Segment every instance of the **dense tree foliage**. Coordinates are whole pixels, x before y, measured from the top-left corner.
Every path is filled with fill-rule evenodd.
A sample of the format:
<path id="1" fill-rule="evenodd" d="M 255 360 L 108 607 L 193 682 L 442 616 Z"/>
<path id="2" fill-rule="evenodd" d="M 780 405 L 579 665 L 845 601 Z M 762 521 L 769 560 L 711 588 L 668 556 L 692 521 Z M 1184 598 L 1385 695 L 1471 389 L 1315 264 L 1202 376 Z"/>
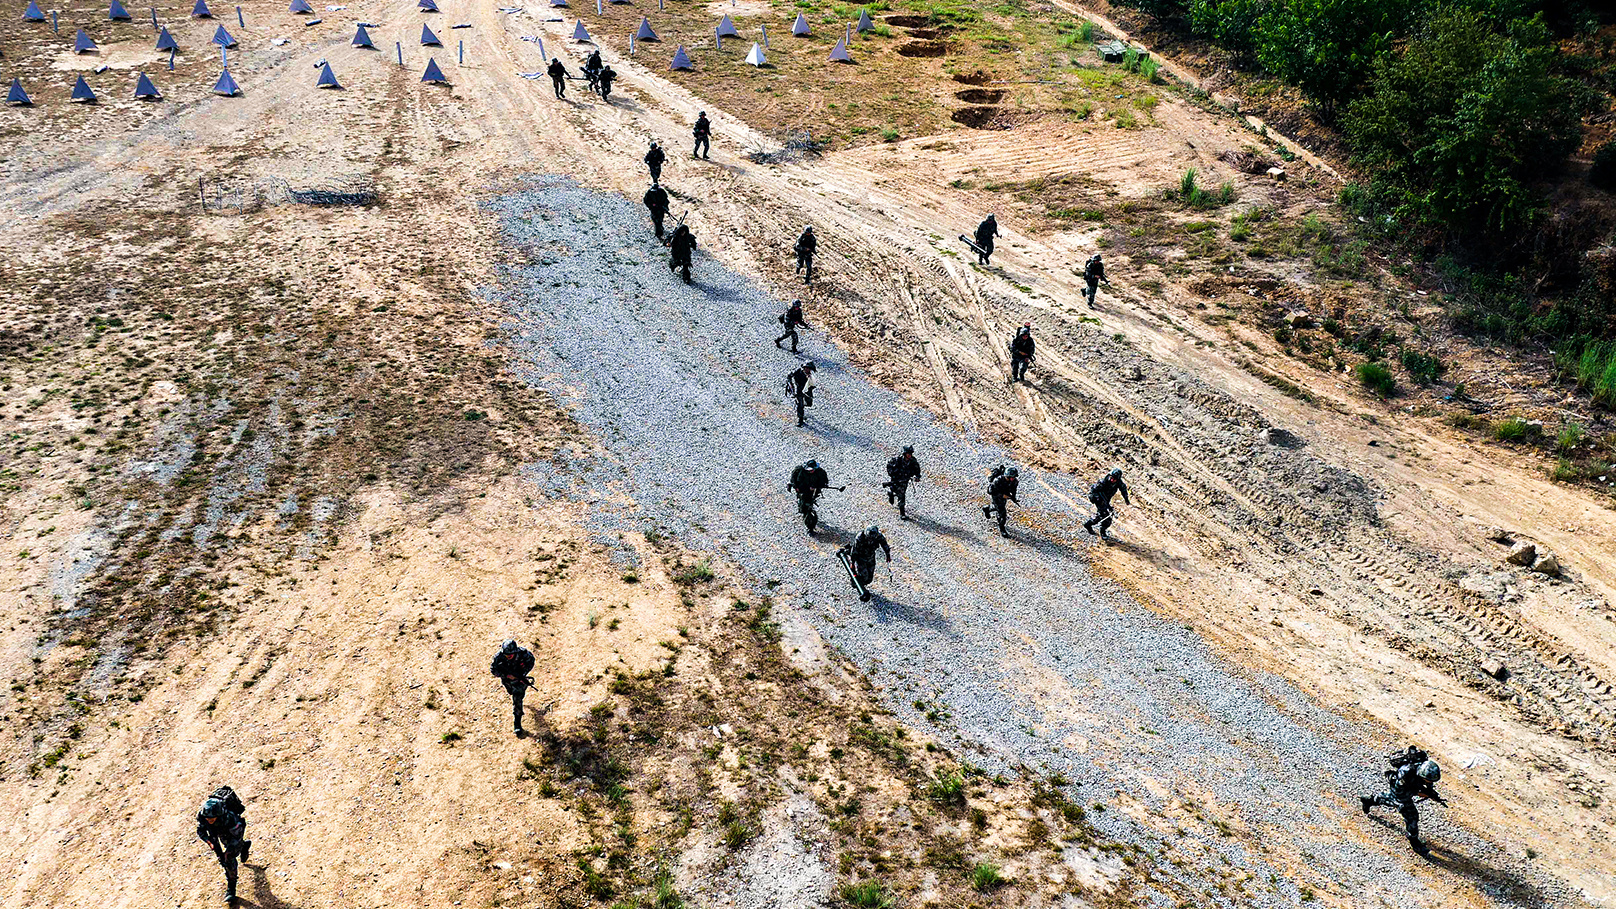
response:
<path id="1" fill-rule="evenodd" d="M 1502 233 L 1527 227 L 1539 206 L 1539 195 L 1530 184 L 1576 149 L 1581 130 L 1578 86 L 1552 72 L 1555 50 L 1542 19 L 1517 20 L 1501 30 L 1487 14 L 1457 6 L 1439 8 L 1409 41 L 1378 59 L 1367 89 L 1349 108 L 1344 127 L 1360 164 L 1384 190 L 1394 193 L 1409 220 L 1430 220 L 1458 232 L 1481 230 Z"/>
<path id="2" fill-rule="evenodd" d="M 1355 95 L 1377 59 L 1387 50 L 1411 13 L 1408 0 L 1277 0 L 1267 5 L 1258 19 L 1252 38 L 1256 59 L 1264 68 L 1301 89 L 1329 117 L 1346 101 Z"/>

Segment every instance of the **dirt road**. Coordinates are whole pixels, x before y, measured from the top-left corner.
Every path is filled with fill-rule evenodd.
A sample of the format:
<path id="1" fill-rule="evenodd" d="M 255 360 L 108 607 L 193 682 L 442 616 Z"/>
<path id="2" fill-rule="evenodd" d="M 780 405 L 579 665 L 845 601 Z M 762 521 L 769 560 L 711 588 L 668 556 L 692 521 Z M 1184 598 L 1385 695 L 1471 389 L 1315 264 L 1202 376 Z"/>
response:
<path id="1" fill-rule="evenodd" d="M 771 140 L 624 54 L 616 38 L 598 33 L 604 55 L 623 76 L 618 103 L 554 102 L 546 84 L 516 75 L 542 69 L 533 36 L 579 60 L 545 7 L 509 14 L 486 2 L 457 5 L 441 18 L 465 23 L 467 66 L 448 67 L 453 88 L 418 85 L 420 16 L 409 3 L 352 5 L 380 45 L 405 44 L 407 67 L 348 45 L 349 21 L 307 28 L 280 6 L 250 4 L 232 64 L 243 98 L 211 98 L 212 55 L 199 52 L 164 82 L 163 107 L 112 102 L 69 122 L 63 105 L 0 112 L 8 142 L 0 204 L 14 214 L 2 237 L 46 270 L 52 259 L 78 267 L 152 269 L 168 247 L 195 261 L 244 252 L 197 290 L 228 297 L 259 258 L 312 290 L 313 306 L 346 309 L 380 346 L 410 344 L 410 332 L 472 351 L 497 334 L 501 291 L 490 289 L 480 312 L 468 291 L 496 285 L 496 262 L 520 261 L 476 203 L 528 173 L 566 173 L 588 188 L 640 195 L 644 140 L 659 137 L 675 152 L 666 179 L 709 252 L 777 297 L 793 295 L 786 252 L 803 222 L 817 225 L 826 281 L 809 303 L 858 371 L 940 422 L 913 417 L 913 430 L 1003 448 L 1048 474 L 1049 527 L 1069 530 L 1089 474 L 1117 462 L 1130 472 L 1139 501 L 1119 545 L 1094 558 L 1092 570 L 1208 643 L 1198 660 L 1284 680 L 1281 715 L 1335 741 L 1370 738 L 1326 765 L 1332 775 L 1409 736 L 1433 749 L 1462 795 L 1449 815 L 1454 855 L 1443 864 L 1413 862 L 1390 831 L 1361 819 L 1340 785 L 1309 804 L 1311 836 L 1353 856 L 1349 874 L 1295 842 L 1262 841 L 1280 818 L 1164 783 L 1139 824 L 1205 824 L 1192 840 L 1255 856 L 1286 880 L 1310 880 L 1320 900 L 1355 905 L 1354 875 L 1372 867 L 1415 883 L 1383 894 L 1392 904 L 1525 904 L 1540 899 L 1611 899 L 1610 731 L 1613 714 L 1612 514 L 1594 500 L 1548 483 L 1530 466 L 1360 400 L 1334 376 L 1292 374 L 1324 407 L 1298 402 L 1239 364 L 1255 354 L 1197 316 L 1191 288 L 1145 291 L 1123 258 L 1096 314 L 1083 309 L 1070 268 L 1092 249 L 1092 232 L 1025 233 L 1011 222 L 991 271 L 965 265 L 951 240 L 1001 200 L 990 190 L 955 187 L 1081 171 L 1127 197 L 1147 197 L 1191 164 L 1240 182 L 1243 199 L 1281 192 L 1226 172 L 1216 153 L 1246 141 L 1240 125 L 1169 99 L 1151 130 L 951 132 L 780 167 L 752 164 L 739 154 Z M 273 759 L 286 704 L 247 699 L 222 731 L 164 712 L 224 690 L 186 675 L 272 651 L 298 616 L 325 598 L 302 586 L 274 607 L 234 593 L 236 618 L 205 658 L 179 649 L 143 667 L 149 696 L 119 723 L 140 722 L 140 735 L 98 729 L 59 790 L 8 771 L 5 803 L 16 810 L 4 854 L 29 868 L 7 904 L 104 902 L 105 881 L 73 871 L 109 854 L 149 870 L 125 898 L 143 904 L 165 891 L 171 856 L 185 855 L 199 901 L 206 871 L 186 846 L 182 810 L 204 775 L 153 769 Z M 464 846 L 491 784 L 457 775 L 455 793 L 425 785 L 381 813 L 358 793 L 386 778 L 325 757 L 290 771 L 260 768 L 283 791 L 259 822 L 288 832 L 273 846 L 308 867 L 340 842 L 343 823 L 377 843 L 346 843 L 356 869 L 378 854 L 424 856 L 434 833 L 406 843 L 390 837 L 401 815 L 426 832 L 439 822 Z M 5 588 L 24 605 L 5 634 L 4 663 L 11 679 L 27 679 L 56 603 L 77 597 L 73 558 L 96 549 L 106 518 L 52 498 L 87 469 L 66 462 L 35 475 L 6 501 L 14 540 L 28 533 L 30 555 L 4 554 Z M 277 176 L 304 185 L 360 173 L 376 179 L 386 205 L 350 215 L 307 217 L 291 207 L 197 217 L 180 241 L 168 236 L 198 176 L 242 187 Z M 354 601 L 389 618 L 316 625 L 295 670 L 333 673 L 319 655 L 373 651 L 381 629 L 413 616 L 395 590 L 374 589 Z M 370 880 L 277 867 L 303 902 L 450 892 L 455 885 L 377 866 Z M 1490 524 L 1548 546 L 1568 568 L 1562 581 L 1502 567 Z M 1027 753 L 1072 757 L 1046 745 L 1060 725 L 1023 739 L 989 736 L 956 711 L 951 734 L 1014 766 Z M 119 807 L 143 835 L 126 839 L 71 808 L 128 778 L 147 789 Z M 373 543 L 316 521 L 301 545 L 283 551 L 350 566 Z M 429 744 L 445 731 L 435 717 L 386 746 L 357 726 L 308 754 L 374 747 L 379 759 Z M 1006 386 L 1003 341 L 1028 321 L 1043 345 L 1031 385 Z M 983 663 L 1012 662 L 1014 683 L 1058 703 L 1068 686 L 1008 643 Z M 715 162 L 701 165 L 680 155 L 696 109 L 715 119 Z M 472 445 L 442 454 L 442 464 L 537 458 L 542 449 L 520 433 L 498 457 Z M 377 711 L 405 669 L 385 657 L 343 683 L 375 694 Z M 1138 695 L 1171 719 L 1206 709 L 1186 691 L 1168 700 L 1150 669 Z M 234 526 L 272 537 L 278 501 L 229 504 Z M 57 236 L 66 218 L 118 209 L 131 213 L 112 233 Z M 66 400 L 13 416 L 17 428 L 72 431 Z M 506 432 L 531 402 L 491 405 L 463 387 L 466 404 Z M 346 488 L 303 489 L 302 503 L 327 493 L 344 521 L 356 520 L 360 469 Z M 918 726 L 925 714 L 887 668 L 881 697 Z M 6 26 L 7 60 L 34 75 L 59 54 L 17 52 L 17 25 Z M 1081 561 L 1066 559 L 1058 576 L 1023 561 L 1012 572 L 1091 585 Z M 485 616 L 461 620 L 465 644 L 510 633 Z M 330 61 L 346 91 L 314 90 L 315 61 Z M 62 303 L 41 297 L 17 303 L 30 326 Z M 130 409 L 156 412 L 166 391 L 148 381 Z M 1294 431 L 1301 448 L 1277 447 L 1258 437 L 1270 425 Z M 409 572 L 432 572 L 420 553 L 439 542 L 401 548 Z M 14 742 L 19 770 L 55 743 Z M 298 736 L 353 713 L 337 702 Z M 188 22 L 181 44 L 199 47 L 213 29 Z M 1155 634 L 1135 610 L 1109 627 Z M 195 524 L 179 510 L 165 515 L 151 533 Z M 781 595 L 780 608 L 823 619 L 817 608 Z M 523 589 L 515 556 L 493 574 Z M 431 349 L 411 348 L 399 365 L 425 368 Z M 53 648 L 45 666 L 73 665 L 73 648 Z M 1138 720 L 1187 744 L 1181 724 Z M 1507 683 L 1481 673 L 1488 658 L 1508 667 Z M 290 798 L 304 784 L 329 791 L 314 802 Z M 1127 660 L 1114 678 L 1137 680 L 1145 667 Z M 433 658 L 434 677 L 457 678 L 445 656 Z M 439 364 L 428 380 L 475 374 Z M 919 645 L 888 623 L 888 644 Z M 1285 782 L 1300 799 L 1307 767 Z M 454 499 L 476 498 L 471 472 Z M 346 818 L 316 835 L 314 819 Z M 852 627 L 838 645 L 857 655 Z"/>

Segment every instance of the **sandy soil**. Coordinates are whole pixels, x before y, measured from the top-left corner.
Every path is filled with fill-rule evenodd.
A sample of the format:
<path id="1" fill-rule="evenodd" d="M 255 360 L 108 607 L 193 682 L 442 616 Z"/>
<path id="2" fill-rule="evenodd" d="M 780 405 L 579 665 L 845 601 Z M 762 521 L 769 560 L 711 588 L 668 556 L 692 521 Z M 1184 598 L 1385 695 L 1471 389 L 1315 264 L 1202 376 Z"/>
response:
<path id="1" fill-rule="evenodd" d="M 542 632 L 526 614 L 536 540 L 582 545 L 572 517 L 529 506 L 513 471 L 577 441 L 556 409 L 507 376 L 493 319 L 476 297 L 500 255 L 476 198 L 527 172 L 567 172 L 588 185 L 639 195 L 645 140 L 663 139 L 673 152 L 667 179 L 710 253 L 785 290 L 790 242 L 805 221 L 817 225 L 826 280 L 810 297 L 811 310 L 873 375 L 967 431 L 1012 445 L 1034 464 L 1086 473 L 1126 460 L 1139 500 L 1098 565 L 1147 603 L 1193 626 L 1232 660 L 1291 679 L 1328 709 L 1430 747 L 1451 773 L 1452 817 L 1600 902 L 1616 898 L 1610 807 L 1616 517 L 1600 498 L 1546 481 L 1537 462 L 1362 398 L 1339 376 L 1306 369 L 1197 314 L 1212 297 L 1118 256 L 1097 314 L 1083 309 L 1071 268 L 1094 248 L 1094 230 L 1024 231 L 1010 218 L 991 271 L 968 266 L 953 238 L 1006 200 L 985 184 L 1081 171 L 1126 198 L 1147 199 L 1192 164 L 1258 198 L 1281 190 L 1232 170 L 1217 154 L 1250 142 L 1242 124 L 1169 97 L 1148 128 L 959 130 L 773 167 L 741 156 L 772 141 L 737 112 L 692 95 L 602 37 L 602 53 L 623 76 L 618 104 L 553 101 L 547 84 L 516 76 L 542 68 L 532 36 L 578 63 L 582 51 L 543 7 L 512 15 L 475 1 L 430 19 L 445 41 L 466 39 L 466 66 L 438 50 L 453 87 L 420 86 L 419 16 L 411 3 L 358 3 L 309 29 L 279 4 L 250 4 L 231 61 L 243 97 L 211 97 L 217 61 L 200 52 L 155 76 L 168 99 L 157 106 L 126 102 L 130 72 L 97 108 L 68 107 L 60 45 L 12 20 L 0 27 L 8 75 L 22 73 L 39 106 L 0 110 L 5 248 L 23 252 L 5 266 L 7 548 L 0 556 L 7 611 L 0 662 L 13 686 L 1 703 L 13 730 L 0 796 L 9 816 L 0 851 L 19 872 L 6 906 L 214 901 L 218 884 L 186 826 L 195 798 L 224 776 L 249 792 L 266 862 L 246 891 L 257 906 L 442 902 L 451 893 L 482 901 L 571 901 L 580 891 L 573 850 L 593 841 L 574 809 L 524 794 L 514 825 L 496 804 L 521 770 L 521 744 L 505 738 L 482 661 L 501 637 Z M 1204 438 L 1103 360 L 1073 359 L 1055 339 L 1100 333 L 1212 385 L 1240 405 L 1204 404 L 1223 420 L 1290 429 L 1317 455 L 1361 480 L 1377 520 L 1331 526 L 1308 509 L 1311 495 L 1207 452 Z M 552 703 L 558 729 L 584 725 L 619 662 L 630 674 L 657 666 L 657 643 L 686 618 L 670 581 L 626 609 L 614 652 L 584 617 L 630 587 L 598 560 L 557 607 L 572 627 L 542 643 L 554 659 L 531 703 Z M 1519 903 L 1493 869 L 1406 859 L 1442 905 Z M 270 204 L 278 178 L 300 188 L 358 176 L 376 181 L 384 206 L 331 212 Z M 1049 339 L 1030 387 L 1005 386 L 1003 340 L 1022 321 Z M 1567 569 L 1558 580 L 1503 565 L 1491 525 L 1553 549 Z M 313 402 L 264 454 L 261 485 L 227 397 L 264 437 L 271 405 Z M 697 108 L 715 120 L 714 162 L 697 164 L 681 155 Z M 406 60 L 347 47 L 354 17 L 375 23 L 377 45 L 403 42 Z M 1306 388 L 1319 405 L 1285 394 L 1240 364 L 1248 358 Z M 139 23 L 96 27 L 104 49 L 150 41 Z M 170 26 L 186 49 L 203 45 L 214 25 L 178 20 Z M 840 698 L 865 698 L 853 681 L 804 661 Z M 330 61 L 346 91 L 316 92 L 314 63 Z M 382 387 L 404 392 L 372 418 L 356 403 Z M 679 884 L 694 892 L 726 873 L 717 858 Z M 236 211 L 199 210 L 197 179 L 231 202 Z M 85 411 L 70 381 L 84 377 L 105 396 Z M 321 437 L 365 439 L 334 457 Z M 1494 658 L 1512 674 L 1500 683 L 1479 667 Z M 218 534 L 231 546 L 174 548 Z M 876 786 L 914 786 L 892 769 Z"/>

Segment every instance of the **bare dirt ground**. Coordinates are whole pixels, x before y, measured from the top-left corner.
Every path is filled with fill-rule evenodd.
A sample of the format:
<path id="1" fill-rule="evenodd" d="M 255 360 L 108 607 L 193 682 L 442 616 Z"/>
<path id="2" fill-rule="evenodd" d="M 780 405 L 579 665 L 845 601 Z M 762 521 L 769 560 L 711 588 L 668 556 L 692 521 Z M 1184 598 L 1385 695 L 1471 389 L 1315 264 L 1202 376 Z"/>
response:
<path id="1" fill-rule="evenodd" d="M 0 110 L 4 393 L 0 470 L 8 544 L 0 556 L 6 744 L 0 853 L 18 872 L 4 905 L 196 905 L 218 899 L 217 874 L 187 830 L 196 799 L 218 781 L 243 790 L 260 836 L 246 897 L 255 905 L 583 905 L 653 893 L 661 873 L 694 905 L 810 905 L 838 884 L 881 878 L 915 904 L 1126 900 L 1113 854 L 1142 876 L 1171 859 L 1113 849 L 1048 782 L 1033 777 L 936 787 L 958 764 L 897 725 L 781 603 L 772 619 L 700 573 L 675 541 L 636 541 L 638 569 L 613 564 L 569 507 L 537 496 L 518 468 L 592 450 L 561 409 L 518 378 L 481 289 L 506 257 L 478 201 L 528 173 L 565 173 L 591 187 L 640 195 L 647 138 L 670 144 L 669 183 L 709 253 L 790 295 L 789 244 L 806 221 L 820 231 L 824 280 L 809 297 L 810 312 L 869 374 L 966 432 L 1011 447 L 1032 465 L 1086 476 L 1121 463 L 1137 493 L 1116 546 L 1092 553 L 1094 569 L 1206 638 L 1225 659 L 1283 677 L 1387 747 L 1420 740 L 1447 768 L 1450 819 L 1591 904 L 1616 898 L 1611 810 L 1616 520 L 1601 495 L 1549 482 L 1539 458 L 1467 439 L 1437 418 L 1365 399 L 1330 360 L 1316 367 L 1231 311 L 1276 300 L 1325 318 L 1331 296 L 1353 293 L 1285 260 L 1185 263 L 1206 217 L 1161 201 L 1190 165 L 1289 223 L 1323 207 L 1305 168 L 1278 186 L 1227 163 L 1254 140 L 1242 124 L 1176 93 L 1081 84 L 1102 111 L 877 142 L 849 129 L 835 152 L 796 164 L 756 165 L 742 156 L 790 121 L 666 72 L 584 15 L 622 79 L 617 105 L 553 101 L 535 45 L 581 58 L 546 6 L 511 15 L 480 2 L 447 4 L 436 18 L 453 87 L 424 86 L 414 3 L 357 3 L 310 28 L 279 4 L 248 3 L 230 63 L 244 96 L 213 98 L 212 24 L 159 10 L 185 50 L 173 75 L 123 45 L 150 47 L 150 25 L 105 23 L 102 9 L 65 10 L 61 39 L 10 14 L 0 23 L 1 77 L 22 76 L 39 106 Z M 1363 831 L 1425 885 L 1431 906 L 1532 903 L 1499 865 L 1417 861 L 1388 830 Z M 512 740 L 484 661 L 507 635 L 540 645 L 534 741 Z M 376 182 L 383 203 L 349 210 L 250 204 L 278 178 L 301 188 L 359 176 Z M 106 56 L 98 107 L 69 107 L 61 61 L 71 22 L 92 29 Z M 1257 440 L 1276 426 L 1340 472 L 1339 486 L 1297 488 L 1283 448 Z M 970 266 L 954 239 L 992 209 L 1007 229 L 991 270 Z M 1024 321 L 1044 340 L 1031 385 L 1006 386 L 1004 340 Z M 1505 566 L 1491 526 L 1554 551 L 1561 578 Z M 1104 242 L 1115 284 L 1091 313 L 1070 270 Z M 716 122 L 713 163 L 681 155 L 696 109 Z M 979 860 L 1012 867 L 1019 884 L 977 894 L 964 875 Z M 977 59 L 943 59 L 934 75 L 951 110 Z M 128 65 L 148 66 L 168 100 L 136 105 Z M 348 48 L 354 17 L 406 56 Z M 1054 859 L 1046 839 L 1094 846 L 1088 864 Z M 1179 808 L 1186 824 L 1238 814 L 1211 803 Z M 330 61 L 346 90 L 313 89 L 318 60 Z M 197 179 L 239 207 L 203 210 Z M 627 25 L 656 8 L 636 3 L 606 10 Z M 1310 899 L 1353 906 L 1356 897 L 1318 884 Z"/>

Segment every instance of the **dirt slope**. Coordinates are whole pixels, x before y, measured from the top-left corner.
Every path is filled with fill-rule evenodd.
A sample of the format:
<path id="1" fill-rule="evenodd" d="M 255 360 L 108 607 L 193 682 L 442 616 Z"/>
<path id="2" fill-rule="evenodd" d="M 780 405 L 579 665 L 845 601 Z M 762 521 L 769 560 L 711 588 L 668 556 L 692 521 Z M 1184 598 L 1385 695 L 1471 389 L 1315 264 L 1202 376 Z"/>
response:
<path id="1" fill-rule="evenodd" d="M 479 899 L 578 899 L 572 827 L 541 799 L 524 799 L 521 815 L 545 849 L 501 858 L 477 843 L 514 849 L 527 838 L 483 839 L 501 783 L 520 771 L 516 745 L 472 730 L 498 707 L 481 669 L 484 648 L 522 629 L 517 599 L 531 581 L 524 493 L 491 481 L 561 445 L 549 407 L 516 387 L 493 396 L 465 361 L 430 362 L 443 349 L 477 352 L 485 337 L 472 294 L 502 257 L 476 196 L 524 172 L 560 172 L 638 197 L 645 138 L 663 138 L 675 152 L 667 178 L 710 253 L 790 294 L 786 251 L 803 222 L 817 225 L 827 280 L 810 298 L 810 311 L 869 373 L 965 431 L 1011 446 L 1032 464 L 1080 474 L 1123 462 L 1139 495 L 1117 546 L 1095 555 L 1096 569 L 1204 636 L 1227 658 L 1289 679 L 1326 709 L 1384 730 L 1377 747 L 1411 735 L 1434 749 L 1461 795 L 1449 817 L 1599 901 L 1616 895 L 1610 816 L 1613 520 L 1610 510 L 1497 450 L 1480 451 L 1438 426 L 1367 405 L 1335 378 L 1293 374 L 1326 407 L 1299 403 L 1238 364 L 1253 353 L 1195 315 L 1196 296 L 1181 286 L 1145 293 L 1122 258 L 1098 314 L 1083 312 L 1070 268 L 1093 248 L 1092 232 L 1023 233 L 1011 219 L 992 272 L 966 265 L 953 238 L 1002 201 L 992 190 L 955 188 L 1080 171 L 1128 198 L 1145 198 L 1191 163 L 1239 183 L 1245 197 L 1279 192 L 1228 171 L 1216 152 L 1246 141 L 1239 125 L 1169 99 L 1150 130 L 955 132 L 774 168 L 738 156 L 770 140 L 603 43 L 603 53 L 624 76 L 618 105 L 553 102 L 547 85 L 516 76 L 542 68 L 529 34 L 577 56 L 543 7 L 509 16 L 487 2 L 455 5 L 433 27 L 467 43 L 467 67 L 449 67 L 452 89 L 417 85 L 419 17 L 409 3 L 351 5 L 381 46 L 403 42 L 410 66 L 348 46 L 349 20 L 306 29 L 279 4 L 250 4 L 232 63 L 243 98 L 211 98 L 210 24 L 176 23 L 187 53 L 161 107 L 116 99 L 85 112 L 60 102 L 3 112 L 5 248 L 25 251 L 9 266 L 6 323 L 11 382 L 7 430 L 28 441 L 6 452 L 8 549 L 0 557 L 10 610 L 0 662 L 13 683 L 4 712 L 20 723 L 0 796 L 11 811 L 3 849 L 20 874 L 6 905 L 212 901 L 216 885 L 185 827 L 191 801 L 219 772 L 246 773 L 272 862 L 250 895 L 259 906 L 440 901 L 479 880 Z M 287 430 L 296 482 L 225 506 L 239 537 L 219 564 L 149 545 L 221 501 L 155 481 L 136 498 L 129 479 L 105 488 L 83 448 L 89 423 L 48 373 L 72 347 L 78 369 L 108 368 L 87 339 L 119 298 L 73 297 L 64 271 L 181 286 L 200 326 L 179 344 L 153 319 L 125 356 L 218 363 L 219 375 L 245 375 L 268 350 L 317 351 L 325 325 L 263 332 L 257 349 L 226 335 L 240 315 L 214 305 L 262 278 L 269 261 L 300 285 L 309 312 L 341 311 L 364 331 L 338 350 L 407 351 L 392 379 L 354 361 L 284 363 L 292 374 L 328 367 L 360 384 L 237 388 L 256 419 L 268 401 L 317 398 L 330 413 L 405 374 L 414 383 L 351 461 L 323 460 L 316 433 Z M 169 576 L 236 579 L 222 636 L 168 619 L 161 648 L 70 646 L 81 582 L 144 576 L 151 603 L 170 595 Z M 313 214 L 293 207 L 204 215 L 190 199 L 197 176 L 239 191 L 276 176 L 302 186 L 358 173 L 377 179 L 387 205 L 360 213 Z M 170 374 L 135 374 L 103 419 L 128 426 L 142 462 L 163 450 L 163 408 L 195 421 L 212 412 Z M 1392 834 L 1368 832 L 1428 888 L 1430 904 L 1522 902 L 1507 871 L 1458 856 L 1431 866 L 1409 860 Z M 560 719 L 584 723 L 611 660 L 576 621 L 551 679 Z M 1560 582 L 1502 568 L 1490 524 L 1547 545 L 1569 569 Z M 1256 437 L 1269 424 L 1295 431 L 1310 454 L 1343 472 L 1333 487 L 1299 486 L 1293 458 Z M 1003 340 L 1024 321 L 1046 340 L 1030 387 L 1005 386 Z M 6 60 L 34 80 L 62 55 L 45 38 L 5 23 Z M 640 671 L 675 618 L 650 604 L 624 665 Z M 712 165 L 679 156 L 696 109 L 713 114 L 718 138 Z M 447 644 L 399 648 L 420 619 L 439 622 Z M 423 453 L 422 446 L 471 424 L 502 433 Z M 440 390 L 433 421 L 381 430 Z M 316 92 L 313 63 L 328 59 L 348 90 Z M 454 717 L 427 708 L 415 684 L 440 687 Z M 402 534 L 385 569 L 373 534 Z M 1498 657 L 1513 675 L 1500 684 L 1477 667 Z M 116 75 L 142 55 L 107 52 Z M 366 481 L 361 456 L 394 468 Z M 107 865 L 140 870 L 109 888 Z M 132 451 L 104 455 L 128 478 Z M 155 503 L 156 518 L 121 507 L 124 500 Z M 565 606 L 588 617 L 589 589 Z M 438 740 L 459 728 L 466 746 Z"/>

